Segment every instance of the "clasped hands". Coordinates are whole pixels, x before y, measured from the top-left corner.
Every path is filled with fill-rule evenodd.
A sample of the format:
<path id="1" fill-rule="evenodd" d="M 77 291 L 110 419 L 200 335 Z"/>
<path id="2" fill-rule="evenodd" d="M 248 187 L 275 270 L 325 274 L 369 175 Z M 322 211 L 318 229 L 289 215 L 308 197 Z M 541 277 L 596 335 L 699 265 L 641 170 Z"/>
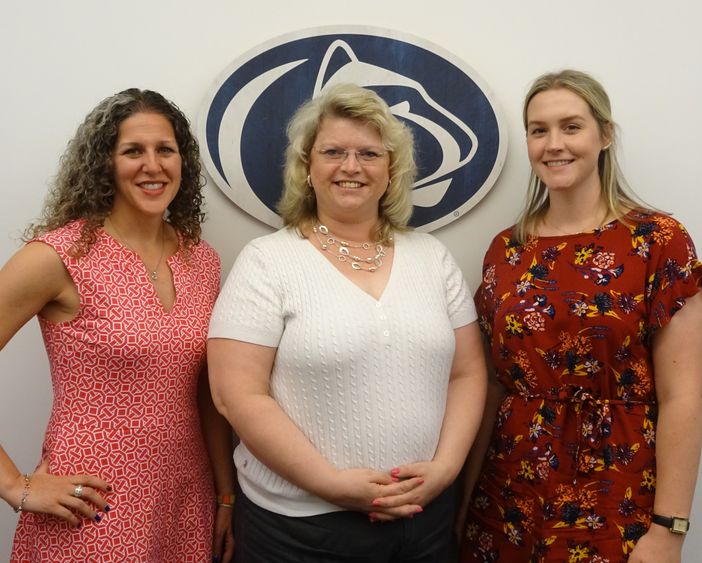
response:
<path id="1" fill-rule="evenodd" d="M 412 516 L 423 511 L 423 508 L 451 484 L 451 470 L 439 461 L 428 461 L 409 464 L 393 468 L 388 473 L 365 469 L 357 469 L 337 470 L 319 492 L 319 496 L 332 503 L 351 510 L 366 512 L 372 522 L 379 521 L 389 521 Z"/>

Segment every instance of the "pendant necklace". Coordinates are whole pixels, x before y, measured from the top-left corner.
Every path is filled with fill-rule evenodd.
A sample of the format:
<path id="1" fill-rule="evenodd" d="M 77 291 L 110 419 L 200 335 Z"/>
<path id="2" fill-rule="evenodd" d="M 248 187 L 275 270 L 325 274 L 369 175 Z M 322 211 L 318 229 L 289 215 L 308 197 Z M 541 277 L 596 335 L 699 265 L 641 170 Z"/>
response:
<path id="1" fill-rule="evenodd" d="M 111 220 L 109 216 L 105 218 L 110 224 L 114 230 L 121 244 L 138 256 L 150 278 L 154 282 L 158 280 L 158 269 L 164 256 L 165 246 L 165 229 L 162 221 L 161 226 L 161 250 L 160 255 L 154 269 L 149 268 L 145 261 L 142 259 L 141 255 L 128 244 L 112 220 Z"/>
<path id="2" fill-rule="evenodd" d="M 331 253 L 341 262 L 347 263 L 355 270 L 361 270 L 373 273 L 384 264 L 382 259 L 387 255 L 382 244 L 378 242 L 372 242 L 352 243 L 341 239 L 329 231 L 329 230 L 324 224 L 314 225 L 312 229 L 323 251 Z M 375 252 L 374 256 L 363 257 L 353 254 L 359 250 L 354 251 L 351 249 L 360 249 L 373 252 L 373 247 Z"/>

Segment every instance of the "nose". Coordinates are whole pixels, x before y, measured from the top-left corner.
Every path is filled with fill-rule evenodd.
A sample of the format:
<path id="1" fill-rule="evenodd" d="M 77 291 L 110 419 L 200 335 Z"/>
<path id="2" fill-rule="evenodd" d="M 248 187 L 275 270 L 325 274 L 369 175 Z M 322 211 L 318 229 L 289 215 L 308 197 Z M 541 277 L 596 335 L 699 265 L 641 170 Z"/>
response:
<path id="1" fill-rule="evenodd" d="M 345 171 L 351 171 L 349 172 L 358 171 L 361 167 L 360 162 L 358 159 L 358 153 L 353 150 L 348 150 L 344 159 L 342 162 L 341 169 Z"/>
<path id="2" fill-rule="evenodd" d="M 550 151 L 560 151 L 563 147 L 562 136 L 559 131 L 551 131 L 548 135 L 547 140 L 546 149 Z"/>
<path id="3" fill-rule="evenodd" d="M 144 171 L 148 173 L 157 173 L 161 171 L 161 165 L 159 155 L 154 151 L 149 151 L 144 152 L 143 167 Z"/>

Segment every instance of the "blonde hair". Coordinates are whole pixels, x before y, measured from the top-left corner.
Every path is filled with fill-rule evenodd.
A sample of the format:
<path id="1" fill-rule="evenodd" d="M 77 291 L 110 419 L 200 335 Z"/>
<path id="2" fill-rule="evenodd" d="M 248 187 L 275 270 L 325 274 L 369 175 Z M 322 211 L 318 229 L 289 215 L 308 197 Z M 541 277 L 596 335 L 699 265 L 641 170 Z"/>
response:
<path id="1" fill-rule="evenodd" d="M 287 130 L 289 144 L 286 148 L 284 174 L 284 190 L 278 205 L 278 211 L 286 225 L 300 231 L 317 220 L 317 205 L 314 193 L 307 181 L 310 161 L 310 152 L 315 141 L 322 120 L 327 117 L 349 118 L 371 126 L 377 130 L 390 157 L 389 171 L 390 183 L 379 203 L 379 221 L 376 234 L 378 240 L 387 243 L 393 230 L 405 230 L 412 213 L 411 188 L 416 176 L 416 165 L 414 159 L 414 142 L 410 130 L 395 117 L 386 103 L 374 91 L 351 84 L 340 84 L 330 88 L 319 96 L 308 101 L 299 108 L 290 120 Z"/>
<path id="2" fill-rule="evenodd" d="M 528 122 L 528 107 L 532 99 L 538 94 L 548 90 L 563 88 L 571 91 L 585 101 L 598 125 L 601 135 L 606 136 L 609 142 L 608 146 L 599 153 L 598 169 L 603 199 L 607 207 L 608 214 L 621 221 L 628 212 L 634 209 L 650 209 L 631 192 L 623 176 L 616 157 L 616 126 L 613 120 L 609 97 L 601 84 L 588 74 L 576 70 L 566 69 L 558 72 L 543 74 L 534 81 L 525 98 L 523 108 L 523 123 L 526 131 Z M 518 219 L 514 229 L 514 240 L 522 244 L 535 230 L 536 224 L 549 207 L 548 190 L 532 169 L 527 194 L 525 206 Z"/>

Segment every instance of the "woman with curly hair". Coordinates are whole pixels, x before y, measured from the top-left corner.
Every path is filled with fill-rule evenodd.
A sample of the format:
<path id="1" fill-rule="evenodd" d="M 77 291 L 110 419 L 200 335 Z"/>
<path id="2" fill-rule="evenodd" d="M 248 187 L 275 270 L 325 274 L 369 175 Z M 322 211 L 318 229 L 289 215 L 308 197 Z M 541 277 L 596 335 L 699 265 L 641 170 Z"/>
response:
<path id="1" fill-rule="evenodd" d="M 205 368 L 205 339 L 211 310 L 219 289 L 220 263 L 217 254 L 200 237 L 203 216 L 198 146 L 180 109 L 154 91 L 129 89 L 103 100 L 86 118 L 67 147 L 41 220 L 27 230 L 28 243 L 0 270 L 0 347 L 34 316 L 38 317 L 49 359 L 54 397 L 40 463 L 33 473 L 22 474 L 0 446 L 0 496 L 20 514 L 11 561 L 69 562 L 95 560 L 154 562 L 230 558 L 233 547 L 230 510 L 233 479 L 229 426 L 213 409 Z"/>

